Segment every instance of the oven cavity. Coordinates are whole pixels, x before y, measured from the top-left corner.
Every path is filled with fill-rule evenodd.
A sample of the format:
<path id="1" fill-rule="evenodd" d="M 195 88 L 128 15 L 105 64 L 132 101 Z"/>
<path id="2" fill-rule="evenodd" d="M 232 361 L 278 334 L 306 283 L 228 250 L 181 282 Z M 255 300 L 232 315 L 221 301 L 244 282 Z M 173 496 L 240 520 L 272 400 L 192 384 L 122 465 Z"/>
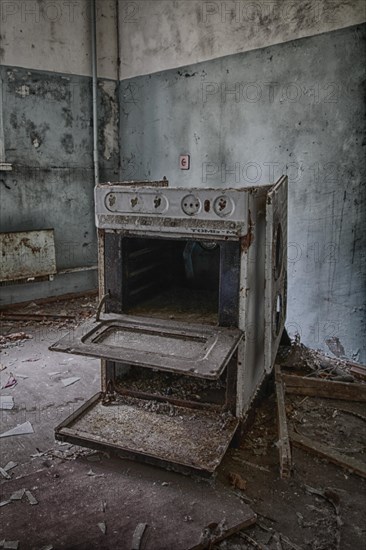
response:
<path id="1" fill-rule="evenodd" d="M 187 321 L 211 324 L 217 324 L 218 316 L 220 265 L 220 247 L 215 243 L 210 247 L 197 241 L 132 238 L 122 238 L 123 274 L 124 281 L 122 298 L 123 312 L 135 315 L 146 315 L 168 319 L 179 319 Z"/>

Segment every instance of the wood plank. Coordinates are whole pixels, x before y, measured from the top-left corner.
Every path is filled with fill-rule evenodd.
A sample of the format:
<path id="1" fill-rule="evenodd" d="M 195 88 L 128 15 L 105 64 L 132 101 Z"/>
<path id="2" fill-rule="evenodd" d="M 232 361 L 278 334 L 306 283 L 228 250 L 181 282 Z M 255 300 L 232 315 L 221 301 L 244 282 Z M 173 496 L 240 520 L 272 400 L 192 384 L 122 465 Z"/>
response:
<path id="1" fill-rule="evenodd" d="M 366 384 L 347 383 L 328 380 L 324 380 L 319 378 L 303 377 L 299 376 L 282 374 L 282 378 L 285 388 L 286 393 L 293 394 L 327 398 L 332 399 L 338 399 L 350 401 L 366 402 Z"/>
<path id="2" fill-rule="evenodd" d="M 366 381 L 366 366 L 364 366 L 360 364 L 352 364 L 351 368 L 350 369 L 351 374 L 357 378 Z"/>
<path id="3" fill-rule="evenodd" d="M 291 459 L 291 451 L 289 439 L 285 406 L 285 392 L 283 384 L 281 370 L 279 365 L 275 365 L 275 380 L 277 404 L 279 444 L 278 442 L 280 462 L 280 472 L 281 478 L 286 478 L 290 477 L 292 460 Z"/>
<path id="4" fill-rule="evenodd" d="M 303 435 L 297 434 L 294 430 L 290 429 L 289 433 L 292 443 L 297 447 L 302 448 L 328 460 L 333 463 L 346 469 L 366 479 L 366 464 L 352 457 L 349 457 L 335 450 L 328 446 L 313 440 Z"/>

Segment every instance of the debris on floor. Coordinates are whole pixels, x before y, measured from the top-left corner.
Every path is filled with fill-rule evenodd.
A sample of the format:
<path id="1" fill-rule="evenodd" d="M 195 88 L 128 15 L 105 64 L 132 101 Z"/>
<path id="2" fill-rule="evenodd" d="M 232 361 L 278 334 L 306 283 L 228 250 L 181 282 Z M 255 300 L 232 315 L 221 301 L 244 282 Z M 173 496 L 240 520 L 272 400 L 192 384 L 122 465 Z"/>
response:
<path id="1" fill-rule="evenodd" d="M 13 388 L 17 383 L 17 381 L 12 373 L 11 372 L 7 381 L 2 387 L 1 389 Z"/>
<path id="2" fill-rule="evenodd" d="M 104 474 L 97 474 L 91 470 L 89 470 L 87 474 L 88 476 L 93 477 L 103 477 L 106 475 Z"/>
<path id="3" fill-rule="evenodd" d="M 283 383 L 283 379 L 280 367 L 276 363 L 275 368 L 275 383 L 277 407 L 278 429 L 278 436 L 279 438 L 275 445 L 279 448 L 280 468 L 280 472 L 281 478 L 288 478 L 291 474 L 292 464 L 290 443 L 287 424 L 285 401 L 285 388 Z"/>
<path id="4" fill-rule="evenodd" d="M 80 379 L 80 377 L 69 377 L 71 378 L 63 379 L 61 381 L 64 387 L 70 386 L 71 385 L 79 381 Z"/>
<path id="5" fill-rule="evenodd" d="M 10 496 L 10 500 L 13 501 L 22 500 L 23 497 L 25 493 L 26 489 L 24 488 L 23 488 L 16 491 Z"/>
<path id="6" fill-rule="evenodd" d="M 31 492 L 30 490 L 25 490 L 25 494 L 27 498 L 30 505 L 37 505 L 38 503 L 37 499 L 34 496 Z"/>
<path id="7" fill-rule="evenodd" d="M 272 388 L 255 409 L 238 448 L 229 448 L 215 478 L 203 481 L 120 459 L 69 444 L 53 444 L 53 432 L 60 410 L 48 407 L 55 397 L 45 393 L 36 405 L 47 420 L 39 430 L 36 414 L 31 410 L 25 433 L 37 433 L 31 438 L 3 439 L 0 448 L 5 453 L 0 462 L 2 469 L 11 479 L 2 475 L 0 505 L 3 518 L 1 539 L 7 537 L 6 544 L 17 544 L 19 548 L 52 549 L 48 541 L 57 541 L 57 547 L 75 546 L 92 550 L 104 547 L 131 549 L 132 538 L 140 521 L 148 524 L 140 540 L 140 550 L 181 549 L 211 545 L 211 550 L 337 550 L 362 548 L 364 541 L 364 482 L 348 468 L 341 468 L 297 444 L 298 438 L 341 455 L 366 467 L 365 452 L 366 447 L 364 397 L 366 368 L 341 358 L 332 359 L 298 344 L 280 350 L 278 359 L 284 391 L 284 406 L 291 452 L 291 477 L 282 479 L 279 474 L 279 437 L 276 396 Z M 66 370 L 62 365 L 71 366 L 64 357 L 52 358 L 52 364 L 42 364 L 50 341 L 45 341 L 42 354 L 34 347 L 41 321 L 20 321 L 9 320 L 12 333 L 32 332 L 34 339 L 6 340 L 6 364 L 18 380 L 15 408 L 1 411 L 4 421 L 1 437 L 22 434 L 23 419 L 18 418 L 17 404 L 23 402 L 30 383 L 61 387 L 51 376 L 79 376 L 82 371 Z M 80 320 L 79 310 L 91 315 L 95 306 L 90 297 L 81 304 L 77 301 L 57 307 L 56 314 L 75 316 L 75 321 L 45 318 L 52 331 L 66 323 L 68 328 Z M 62 393 L 62 408 L 74 411 L 79 405 L 78 401 L 68 400 L 69 391 Z M 55 305 L 34 306 L 31 311 L 52 315 Z M 81 523 L 71 526 L 70 519 L 77 517 L 81 505 L 86 512 Z M 38 506 L 31 505 L 25 491 L 37 494 Z M 79 399 L 84 399 L 81 382 L 75 388 Z M 98 377 L 99 365 L 87 371 Z M 20 378 L 30 373 L 29 379 L 20 384 Z M 55 494 L 63 494 L 55 505 Z M 199 393 L 201 388 L 193 387 L 192 392 Z M 100 526 L 103 522 L 106 527 L 105 535 Z M 28 525 L 39 527 L 30 532 Z M 47 523 L 39 520 L 47 514 Z M 241 504 L 247 507 L 238 514 Z M 177 380 L 173 390 L 179 392 Z M 18 422 L 20 426 L 7 430 Z M 18 375 L 17 368 L 26 374 Z"/>
<path id="8" fill-rule="evenodd" d="M 0 347 L 3 348 L 7 347 L 13 343 L 18 343 L 23 341 L 29 339 L 33 338 L 32 335 L 24 333 L 25 332 L 16 332 L 18 333 L 13 333 L 2 335 L 0 335 Z"/>
<path id="9" fill-rule="evenodd" d="M 18 463 L 11 461 L 9 461 L 4 467 L 3 469 L 7 472 L 8 472 L 18 466 Z"/>
<path id="10" fill-rule="evenodd" d="M 14 400 L 13 396 L 0 396 L 0 409 L 5 410 L 10 410 L 14 408 Z"/>
<path id="11" fill-rule="evenodd" d="M 6 470 L 0 467 L 0 474 L 1 474 L 3 478 L 7 479 L 11 479 L 11 475 L 8 474 Z"/>
<path id="12" fill-rule="evenodd" d="M 284 374 L 277 363 L 275 369 L 275 380 L 277 401 L 279 440 L 277 444 L 280 452 L 280 472 L 282 478 L 290 476 L 292 464 L 291 459 L 290 441 L 294 445 L 316 454 L 366 479 L 366 464 L 354 457 L 350 457 L 343 453 L 319 440 L 319 437 L 312 439 L 299 431 L 298 425 L 288 428 L 287 423 L 285 394 L 307 396 L 299 404 L 303 404 L 307 398 L 323 398 L 329 400 L 336 400 L 362 403 L 366 402 L 366 384 L 353 382 L 339 382 L 339 371 L 337 371 L 337 381 L 334 377 L 327 380 L 315 377 L 302 376 L 298 373 L 292 374 Z M 338 415 L 338 409 L 334 409 L 333 418 Z M 294 405 L 290 410 L 296 415 Z M 350 411 L 350 413 L 360 417 L 357 413 Z"/>
<path id="13" fill-rule="evenodd" d="M 131 550 L 140 550 L 143 537 L 144 536 L 147 525 L 146 523 L 139 523 L 136 527 L 136 528 L 133 535 L 132 541 Z"/>
<path id="14" fill-rule="evenodd" d="M 104 535 L 106 535 L 107 530 L 106 525 L 106 523 L 104 522 L 100 522 L 99 521 L 98 526 L 100 530 L 103 534 Z"/>
<path id="15" fill-rule="evenodd" d="M 230 472 L 228 477 L 230 482 L 233 487 L 238 489 L 242 491 L 245 491 L 247 485 L 247 481 L 239 474 Z"/>
<path id="16" fill-rule="evenodd" d="M 3 546 L 4 549 L 9 550 L 17 550 L 19 547 L 19 541 L 6 541 L 5 539 Z"/>
<path id="17" fill-rule="evenodd" d="M 27 421 L 22 424 L 15 427 L 7 431 L 0 434 L 0 438 L 15 436 L 29 434 L 35 433 L 32 424 L 28 421 Z"/>

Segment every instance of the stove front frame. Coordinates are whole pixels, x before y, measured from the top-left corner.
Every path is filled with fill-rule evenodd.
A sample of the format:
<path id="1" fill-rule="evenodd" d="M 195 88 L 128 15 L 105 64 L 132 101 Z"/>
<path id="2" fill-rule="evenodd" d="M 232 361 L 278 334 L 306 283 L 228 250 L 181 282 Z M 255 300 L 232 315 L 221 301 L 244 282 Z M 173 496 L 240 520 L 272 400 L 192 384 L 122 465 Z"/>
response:
<path id="1" fill-rule="evenodd" d="M 287 277 L 287 177 L 283 176 L 275 185 L 243 189 L 247 202 L 247 210 L 245 218 L 235 232 L 233 223 L 230 230 L 220 228 L 211 220 L 199 224 L 202 232 L 187 233 L 187 223 L 191 221 L 191 225 L 198 227 L 197 220 L 176 220 L 170 223 L 172 218 L 163 215 L 158 218 L 159 227 L 152 230 L 145 225 L 146 216 L 137 214 L 133 217 L 124 218 L 125 224 L 118 228 L 120 219 L 117 215 L 107 216 L 98 212 L 98 198 L 96 215 L 98 230 L 99 282 L 100 297 L 107 296 L 104 310 L 108 313 L 123 313 L 123 260 L 122 237 L 148 237 L 221 242 L 219 326 L 236 326 L 244 332 L 245 336 L 239 344 L 236 356 L 235 397 L 230 400 L 235 403 L 235 414 L 239 419 L 244 417 L 255 397 L 266 374 L 271 372 L 284 326 L 286 313 Z M 115 378 L 115 362 L 102 359 L 101 366 L 102 392 L 106 394 Z M 281 253 L 278 252 L 278 227 L 281 231 Z M 118 190 L 118 185 L 106 186 L 108 193 Z M 281 256 L 281 265 L 276 265 L 277 258 Z M 137 188 L 136 192 L 143 192 L 143 188 Z M 180 223 L 184 229 L 180 232 Z"/>

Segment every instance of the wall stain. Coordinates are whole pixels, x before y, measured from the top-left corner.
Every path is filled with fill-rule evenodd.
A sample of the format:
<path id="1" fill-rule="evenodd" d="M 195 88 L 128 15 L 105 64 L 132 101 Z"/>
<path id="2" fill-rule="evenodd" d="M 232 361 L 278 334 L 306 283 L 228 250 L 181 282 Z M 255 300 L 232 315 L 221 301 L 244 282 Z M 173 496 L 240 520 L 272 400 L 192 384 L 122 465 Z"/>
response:
<path id="1" fill-rule="evenodd" d="M 62 115 L 65 122 L 65 127 L 67 128 L 71 128 L 73 124 L 73 115 L 71 109 L 68 107 L 63 107 L 62 110 Z"/>
<path id="2" fill-rule="evenodd" d="M 25 126 L 26 132 L 30 139 L 32 144 L 36 149 L 40 148 L 44 141 L 46 137 L 46 133 L 50 128 L 47 123 L 43 123 L 37 127 L 34 122 L 24 117 L 22 121 Z"/>
<path id="3" fill-rule="evenodd" d="M 72 154 L 74 151 L 74 139 L 72 134 L 64 134 L 61 139 L 61 144 L 64 150 L 67 154 Z"/>
<path id="4" fill-rule="evenodd" d="M 199 72 L 194 72 L 188 73 L 190 72 L 185 72 L 178 70 L 177 73 L 180 76 L 185 76 L 183 77 L 188 78 L 196 76 L 198 73 Z"/>

